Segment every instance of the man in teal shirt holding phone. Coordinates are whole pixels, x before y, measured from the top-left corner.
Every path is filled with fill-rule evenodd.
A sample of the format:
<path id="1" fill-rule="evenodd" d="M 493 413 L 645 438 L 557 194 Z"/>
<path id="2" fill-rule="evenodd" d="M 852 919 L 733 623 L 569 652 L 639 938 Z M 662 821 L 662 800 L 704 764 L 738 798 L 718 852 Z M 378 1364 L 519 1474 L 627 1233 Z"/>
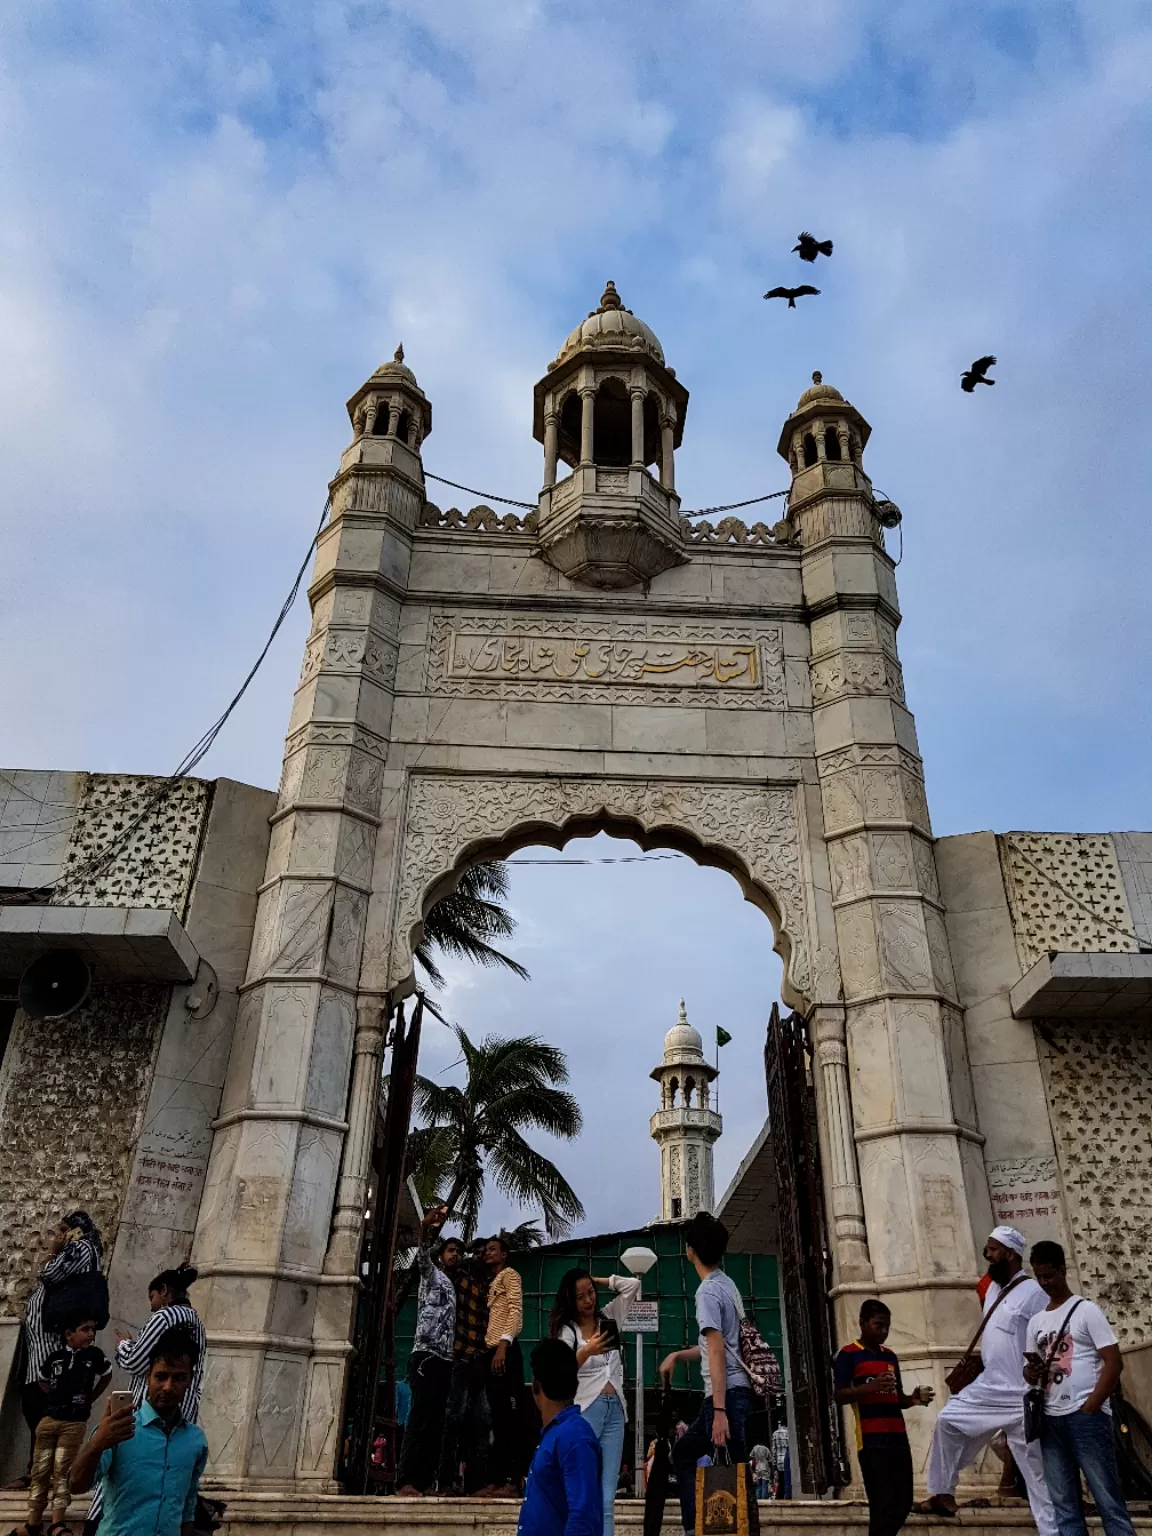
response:
<path id="1" fill-rule="evenodd" d="M 188 1331 L 175 1326 L 161 1337 L 151 1354 L 145 1401 L 135 1412 L 114 1393 L 94 1433 L 76 1457 L 71 1474 L 71 1491 L 83 1494 L 98 1480 L 105 1493 L 100 1536 L 191 1536 L 200 1480 L 209 1451 L 203 1430 L 182 1418 L 181 1403 L 197 1364 L 198 1346 Z"/>

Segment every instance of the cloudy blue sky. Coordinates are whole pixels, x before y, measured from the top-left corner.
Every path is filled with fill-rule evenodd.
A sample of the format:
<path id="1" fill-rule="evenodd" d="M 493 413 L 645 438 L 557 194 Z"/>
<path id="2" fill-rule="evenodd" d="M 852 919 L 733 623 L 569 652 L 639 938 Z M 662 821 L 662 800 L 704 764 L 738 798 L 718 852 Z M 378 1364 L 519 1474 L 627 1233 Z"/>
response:
<path id="1" fill-rule="evenodd" d="M 700 0 L 390 4 L 7 0 L 0 43 L 0 712 L 4 764 L 163 772 L 180 759 L 247 669 L 309 540 L 348 427 L 342 402 L 400 339 L 436 411 L 428 468 L 524 500 L 541 479 L 530 423 L 531 383 L 609 278 L 655 330 L 693 397 L 678 472 L 686 506 L 735 500 L 785 483 L 774 449 L 780 423 L 816 366 L 873 422 L 870 473 L 905 512 L 901 647 L 938 829 L 1148 827 L 1150 202 L 1152 10 L 1134 0 Z M 517 870 L 514 895 L 532 986 L 462 976 L 450 1003 L 472 1028 L 531 1026 L 572 1041 L 591 1134 L 569 1157 L 597 1224 L 633 1220 L 654 1208 L 654 1152 L 644 1144 L 646 1072 L 683 991 L 701 1028 L 734 1027 L 730 1076 L 752 1080 L 777 973 L 762 921 L 717 874 L 662 864 Z M 299 611 L 203 771 L 273 785 L 302 642 Z M 793 313 L 758 296 L 795 272 L 789 249 L 802 226 L 836 239 L 819 298 Z M 763 1106 L 732 1092 L 721 1167 L 731 1169 Z M 1000 355 L 997 388 L 962 397 L 956 375 L 982 351 Z M 614 1152 L 627 1140 L 636 1187 L 621 1193 Z"/>

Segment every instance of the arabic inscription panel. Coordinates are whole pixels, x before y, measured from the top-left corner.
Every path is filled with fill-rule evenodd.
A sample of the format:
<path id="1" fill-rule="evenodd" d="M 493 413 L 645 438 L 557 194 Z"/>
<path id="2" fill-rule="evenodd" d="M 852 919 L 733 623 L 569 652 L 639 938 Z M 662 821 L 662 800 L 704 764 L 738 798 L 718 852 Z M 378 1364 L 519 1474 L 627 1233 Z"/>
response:
<path id="1" fill-rule="evenodd" d="M 466 694 L 472 697 L 614 704 L 669 704 L 693 707 L 785 710 L 782 627 L 733 623 L 702 624 L 680 621 L 543 618 L 511 615 L 460 615 L 432 620 L 427 690 L 434 694 Z"/>

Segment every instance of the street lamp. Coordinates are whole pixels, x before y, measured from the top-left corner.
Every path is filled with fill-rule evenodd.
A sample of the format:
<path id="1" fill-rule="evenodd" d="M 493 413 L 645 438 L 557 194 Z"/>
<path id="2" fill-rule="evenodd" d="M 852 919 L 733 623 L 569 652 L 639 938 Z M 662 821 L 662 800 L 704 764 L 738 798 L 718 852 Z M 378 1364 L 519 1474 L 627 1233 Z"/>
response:
<path id="1" fill-rule="evenodd" d="M 643 1332 L 636 1330 L 636 1365 L 635 1410 L 634 1488 L 637 1499 L 644 1496 L 643 1473 L 645 1459 L 644 1428 Z M 658 1255 L 648 1248 L 638 1246 L 629 1248 L 621 1254 L 621 1263 L 634 1275 L 641 1278 L 657 1263 Z"/>

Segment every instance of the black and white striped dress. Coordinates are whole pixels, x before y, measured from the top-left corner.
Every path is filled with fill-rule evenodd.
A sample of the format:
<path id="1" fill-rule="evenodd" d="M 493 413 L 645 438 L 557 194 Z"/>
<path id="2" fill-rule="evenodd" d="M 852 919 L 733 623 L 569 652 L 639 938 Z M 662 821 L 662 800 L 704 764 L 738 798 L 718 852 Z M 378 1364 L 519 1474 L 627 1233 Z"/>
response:
<path id="1" fill-rule="evenodd" d="M 133 1407 L 139 1408 L 145 1399 L 151 1353 L 162 1336 L 172 1327 L 185 1328 L 197 1342 L 198 1356 L 190 1384 L 181 1403 L 181 1412 L 187 1423 L 197 1423 L 205 1368 L 206 1340 L 204 1327 L 194 1308 L 189 1303 L 177 1303 L 165 1306 L 152 1313 L 137 1336 L 118 1345 L 116 1351 L 116 1365 L 132 1374 Z"/>
<path id="2" fill-rule="evenodd" d="M 100 1250 L 89 1238 L 78 1238 L 66 1242 L 44 1267 L 27 1301 L 24 1321 L 27 1362 L 25 1384 L 37 1383 L 48 1356 L 64 1347 L 63 1336 L 46 1328 L 43 1322 L 43 1312 L 48 1286 L 79 1275 L 100 1270 Z"/>

